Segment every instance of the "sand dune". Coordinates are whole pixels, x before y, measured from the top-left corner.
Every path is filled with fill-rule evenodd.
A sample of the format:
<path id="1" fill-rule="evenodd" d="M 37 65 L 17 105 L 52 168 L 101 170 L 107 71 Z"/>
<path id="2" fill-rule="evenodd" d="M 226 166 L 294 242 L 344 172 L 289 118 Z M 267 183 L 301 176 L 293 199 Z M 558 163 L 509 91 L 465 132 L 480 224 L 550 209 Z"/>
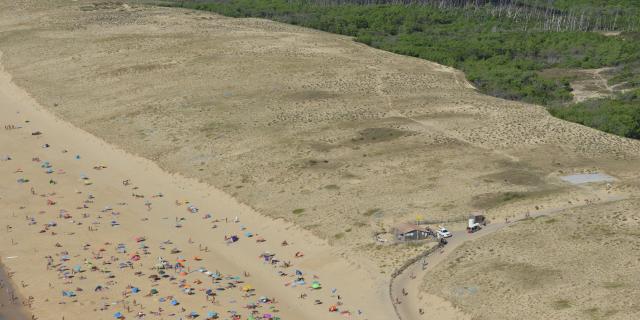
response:
<path id="1" fill-rule="evenodd" d="M 469 88 L 460 72 L 430 62 L 379 51 L 354 42 L 349 38 L 258 19 L 231 19 L 204 12 L 109 3 L 52 1 L 47 3 L 5 1 L 1 42 L 5 67 L 44 107 L 71 123 L 122 148 L 158 163 L 163 169 L 210 183 L 264 214 L 285 219 L 310 230 L 350 256 L 357 255 L 378 269 L 373 272 L 389 272 L 416 252 L 412 246 L 374 249 L 373 234 L 388 231 L 396 224 L 414 218 L 417 212 L 433 220 L 461 220 L 470 210 L 483 209 L 496 220 L 509 215 L 514 208 L 533 209 L 540 197 L 551 194 L 570 198 L 556 177 L 559 171 L 602 170 L 623 178 L 634 172 L 628 164 L 638 157 L 640 144 L 553 118 L 543 108 L 483 96 Z M 523 202 L 503 201 L 504 193 L 521 193 Z"/>
<path id="2" fill-rule="evenodd" d="M 0 0 L 0 60 L 16 85 L 30 93 L 41 109 L 3 75 L 3 123 L 26 127 L 1 134 L 3 153 L 13 153 L 16 159 L 1 163 L 6 185 L 1 190 L 7 214 L 2 217 L 17 229 L 2 236 L 4 255 L 23 257 L 6 262 L 9 269 L 22 268 L 15 277 L 29 286 L 17 289 L 26 296 L 58 296 L 54 301 L 36 300 L 33 311 L 39 315 L 52 308 L 75 315 L 102 307 L 99 294 L 89 293 L 96 305 L 58 304 L 63 281 L 53 282 L 51 291 L 44 282 L 57 274 L 45 271 L 45 252 L 71 251 L 80 259 L 92 252 L 81 248 L 86 241 L 96 248 L 108 241 L 105 255 L 113 256 L 117 240 L 135 249 L 134 236 L 145 236 L 153 253 L 141 261 L 145 268 L 156 261 L 161 241 L 173 234 L 193 270 L 200 265 L 187 259 L 199 254 L 229 276 L 249 270 L 258 294 L 277 297 L 282 315 L 324 318 L 337 297 L 326 290 L 313 293 L 324 303 L 314 306 L 313 297 L 298 299 L 301 289 L 284 288 L 283 280 L 256 258 L 264 250 L 272 250 L 319 275 L 325 289 L 339 286 L 348 311 L 364 310 L 364 317 L 390 319 L 391 312 L 386 290 L 389 273 L 426 246 L 375 244 L 376 233 L 391 239 L 393 226 L 421 215 L 433 222 L 446 221 L 450 229 L 461 229 L 470 210 L 484 210 L 490 220 L 499 221 L 524 212 L 568 207 L 579 202 L 589 202 L 609 192 L 630 195 L 637 193 L 640 143 L 555 119 L 541 107 L 487 97 L 473 91 L 460 72 L 430 62 L 379 51 L 354 42 L 349 38 L 258 19 L 231 19 L 208 13 L 113 2 Z M 89 218 L 72 217 L 83 226 L 60 222 L 56 236 L 34 233 L 62 207 L 72 212 L 92 191 L 96 196 Z M 569 186 L 558 178 L 569 172 L 604 172 L 619 179 L 613 186 Z M 31 196 L 25 184 L 17 185 L 16 167 L 22 167 L 39 194 L 59 193 L 55 208 L 46 205 L 46 197 Z M 97 232 L 83 232 L 107 204 L 120 213 L 121 227 L 107 227 L 111 215 L 105 213 Z M 35 155 L 66 171 L 57 185 L 49 185 L 40 162 L 30 161 Z M 202 210 L 194 217 L 174 201 L 188 198 Z M 135 277 L 116 270 L 119 290 L 134 284 Z M 268 239 L 264 244 L 245 237 L 240 224 Z M 212 230 L 212 219 L 233 218 L 238 214 L 240 223 L 221 223 Z M 223 236 L 237 233 L 241 239 L 237 245 L 225 246 Z M 119 292 L 105 293 L 108 303 L 120 299 Z M 80 172 L 89 175 L 93 184 L 86 186 L 79 178 Z M 175 216 L 188 218 L 181 229 L 175 228 Z M 225 307 L 243 294 L 236 290 L 224 303 Z M 201 301 L 181 304 L 187 309 L 199 309 Z M 560 254 L 572 247 L 568 242 L 557 243 Z M 306 252 L 303 260 L 291 258 L 297 250 Z M 24 215 L 36 217 L 36 224 L 29 227 Z M 197 251 L 198 244 L 209 245 L 210 253 Z M 295 244 L 281 248 L 278 243 L 286 238 Z M 455 276 L 440 284 L 455 287 Z M 143 201 L 152 200 L 152 211 L 147 211 Z M 131 193 L 144 193 L 145 199 L 132 198 Z M 124 187 L 121 180 L 130 178 L 134 184 Z M 43 136 L 30 136 L 32 130 L 42 130 Z M 474 304 L 459 304 L 467 313 Z M 453 300 L 446 293 L 425 289 Z M 148 198 L 159 191 L 163 198 Z M 33 256 L 35 264 L 21 260 Z M 102 162 L 107 169 L 94 170 Z M 59 241 L 65 250 L 52 246 Z M 211 220 L 200 217 L 211 212 Z M 11 247 L 11 237 L 19 243 Z"/>

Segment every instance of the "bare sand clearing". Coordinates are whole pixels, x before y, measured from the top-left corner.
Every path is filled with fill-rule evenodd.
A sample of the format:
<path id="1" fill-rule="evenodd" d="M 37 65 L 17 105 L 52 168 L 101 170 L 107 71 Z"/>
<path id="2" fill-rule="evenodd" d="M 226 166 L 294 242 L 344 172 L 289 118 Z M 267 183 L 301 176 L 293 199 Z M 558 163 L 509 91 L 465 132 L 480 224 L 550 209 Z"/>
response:
<path id="1" fill-rule="evenodd" d="M 358 269 L 338 257 L 327 243 L 290 224 L 265 218 L 218 190 L 197 182 L 164 172 L 151 162 L 129 155 L 74 127 L 56 119 L 43 110 L 23 91 L 11 83 L 8 75 L 2 71 L 0 75 L 0 113 L 3 124 L 16 129 L 3 129 L 0 139 L 3 160 L 0 164 L 0 203 L 2 210 L 1 256 L 21 296 L 20 302 L 30 304 L 29 310 L 40 319 L 105 319 L 120 311 L 127 318 L 134 318 L 140 312 L 146 313 L 146 319 L 184 318 L 193 310 L 205 318 L 209 311 L 215 311 L 224 319 L 230 318 L 230 309 L 246 318 L 251 311 L 245 306 L 254 305 L 258 314 L 270 313 L 285 319 L 315 319 L 344 318 L 340 313 L 349 312 L 354 319 L 387 319 L 391 317 L 384 284 L 386 280 Z M 161 256 L 172 266 L 184 259 L 183 266 L 165 270 L 166 278 L 151 268 L 157 265 Z M 268 262 L 259 255 L 269 251 L 278 262 Z M 296 284 L 296 270 L 302 271 L 306 284 Z M 206 297 L 209 287 L 216 294 L 214 303 Z M 238 235 L 238 242 L 228 243 L 224 237 Z M 314 280 L 321 284 L 321 289 L 311 289 Z M 339 312 L 331 313 L 327 310 L 334 304 Z M 76 296 L 64 297 L 63 291 L 73 292 Z M 174 299 L 180 303 L 176 307 L 169 303 Z M 303 252 L 305 256 L 296 258 L 296 252 Z M 159 280 L 150 279 L 152 275 L 161 276 Z M 148 294 L 155 288 L 159 293 Z M 121 242 L 125 249 L 117 249 Z"/>
<path id="2" fill-rule="evenodd" d="M 77 185 L 80 169 L 96 181 L 86 189 L 108 187 L 92 207 L 91 217 L 82 221 L 84 227 L 95 219 L 96 210 L 108 204 L 121 213 L 122 226 L 113 229 L 92 246 L 121 237 L 130 249 L 137 245 L 122 231 L 140 226 L 140 219 L 149 215 L 143 231 L 154 254 L 168 230 L 175 232 L 180 249 L 189 248 L 184 229 L 218 245 L 203 262 L 222 252 L 221 268 L 227 273 L 241 271 L 248 252 L 253 262 L 262 249 L 276 250 L 287 258 L 301 248 L 277 246 L 283 237 L 309 241 L 307 260 L 323 280 L 346 284 L 345 302 L 353 312 L 361 300 L 373 304 L 364 314 L 391 317 L 383 280 L 391 271 L 424 249 L 424 245 L 376 245 L 374 234 L 382 233 L 389 238 L 392 226 L 420 215 L 432 221 L 449 221 L 448 228 L 463 230 L 468 211 L 483 209 L 490 220 L 498 221 L 524 213 L 573 207 L 576 203 L 598 203 L 604 194 L 634 195 L 638 190 L 640 143 L 555 119 L 541 107 L 486 97 L 475 92 L 458 71 L 425 61 L 379 51 L 354 42 L 349 38 L 257 19 L 231 19 L 204 12 L 144 6 L 105 1 L 6 1 L 0 1 L 0 46 L 2 62 L 16 84 L 28 91 L 43 108 L 113 145 L 150 160 L 164 170 L 209 183 L 248 206 L 238 212 L 254 211 L 295 225 L 258 218 L 249 231 L 270 235 L 265 245 L 243 237 L 242 222 L 210 231 L 211 221 L 186 214 L 185 205 L 175 206 L 175 199 L 188 198 L 215 218 L 235 216 L 223 206 L 237 206 L 236 202 L 220 192 L 194 182 L 178 178 L 171 184 L 154 164 L 125 155 L 104 143 L 82 142 L 71 129 L 75 150 L 95 150 L 95 158 L 76 162 L 61 152 L 62 139 L 47 150 L 47 159 L 69 171 L 67 185 Z M 563 175 L 601 171 L 618 179 L 609 190 L 604 185 L 572 186 L 559 179 Z M 24 143 L 22 162 L 31 158 L 49 133 L 60 130 L 52 126 L 41 139 L 12 129 L 1 137 Z M 326 317 L 327 296 L 320 307 L 298 304 L 299 289 L 280 291 L 282 301 L 294 301 L 285 312 L 323 311 L 311 316 Z M 81 228 L 65 223 L 58 237 L 76 254 L 85 240 Z M 257 290 L 271 295 L 273 271 L 253 264 Z M 468 314 L 492 314 L 491 310 L 453 299 L 450 294 L 425 287 L 426 291 L 446 297 Z M 77 195 L 73 188 L 59 203 L 71 210 L 87 199 L 87 189 Z M 26 229 L 20 202 L 11 202 L 10 223 Z M 12 180 L 6 195 L 29 202 L 34 199 Z M 146 199 L 131 198 L 131 187 L 123 188 L 120 180 L 130 177 Z M 452 318 L 462 318 L 443 298 L 432 300 Z M 225 246 L 219 240 L 234 231 L 242 237 L 237 246 Z M 22 278 L 34 273 L 45 277 L 42 259 L 32 270 L 26 265 Z M 557 241 L 558 257 L 575 248 L 571 241 Z M 153 211 L 145 212 L 144 201 L 157 192 L 165 193 L 162 199 L 153 198 Z M 440 277 L 440 289 L 457 286 L 457 277 Z M 37 218 L 36 229 L 46 222 L 36 217 L 41 208 L 31 203 L 26 210 Z M 23 169 L 38 171 L 33 179 L 42 179 L 40 164 L 28 162 Z M 189 220 L 176 232 L 173 219 L 183 213 Z M 112 161 L 106 170 L 91 169 L 102 157 Z M 113 203 L 121 194 L 130 198 L 122 209 Z M 87 308 L 68 302 L 64 307 L 76 313 Z M 151 218 L 158 210 L 169 210 L 160 222 Z M 25 119 L 11 111 L 9 121 L 22 124 Z M 66 249 L 39 248 L 39 256 Z M 572 220 L 559 220 L 558 229 L 571 227 Z M 506 261 L 517 252 L 515 247 L 499 258 Z M 496 298 L 491 308 L 510 309 Z M 45 184 L 44 193 L 53 191 L 46 179 L 35 183 Z M 110 229 L 105 213 L 99 229 Z M 107 259 L 114 251 L 114 244 L 105 247 Z M 226 201 L 206 200 L 208 192 Z M 610 218 L 592 210 L 605 224 Z M 46 307 L 61 307 L 52 299 Z M 526 318 L 534 308 L 516 316 Z M 16 249 L 29 242 L 22 237 Z M 37 290 L 31 283 L 24 291 Z M 503 280 L 512 284 L 522 278 Z M 518 292 L 528 300 L 527 290 Z M 38 125 L 54 123 L 43 119 Z"/>

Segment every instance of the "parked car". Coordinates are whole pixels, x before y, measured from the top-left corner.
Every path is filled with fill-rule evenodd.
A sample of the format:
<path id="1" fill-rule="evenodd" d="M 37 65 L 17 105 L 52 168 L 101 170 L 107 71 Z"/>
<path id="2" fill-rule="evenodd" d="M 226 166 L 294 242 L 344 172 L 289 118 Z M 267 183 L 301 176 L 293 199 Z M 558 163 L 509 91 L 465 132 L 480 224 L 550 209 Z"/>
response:
<path id="1" fill-rule="evenodd" d="M 447 238 L 452 237 L 452 235 L 445 227 L 439 226 L 437 231 L 437 235 L 441 238 Z"/>

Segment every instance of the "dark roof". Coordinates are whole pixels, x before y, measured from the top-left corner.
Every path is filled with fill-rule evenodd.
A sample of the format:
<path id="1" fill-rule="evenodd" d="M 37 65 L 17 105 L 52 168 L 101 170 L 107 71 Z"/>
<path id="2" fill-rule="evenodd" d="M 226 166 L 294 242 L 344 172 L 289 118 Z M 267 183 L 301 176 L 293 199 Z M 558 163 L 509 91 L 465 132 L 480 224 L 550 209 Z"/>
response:
<path id="1" fill-rule="evenodd" d="M 421 231 L 425 231 L 425 228 L 421 226 L 415 224 L 407 223 L 398 224 L 395 228 L 396 231 L 402 234 L 403 234 L 418 230 Z"/>

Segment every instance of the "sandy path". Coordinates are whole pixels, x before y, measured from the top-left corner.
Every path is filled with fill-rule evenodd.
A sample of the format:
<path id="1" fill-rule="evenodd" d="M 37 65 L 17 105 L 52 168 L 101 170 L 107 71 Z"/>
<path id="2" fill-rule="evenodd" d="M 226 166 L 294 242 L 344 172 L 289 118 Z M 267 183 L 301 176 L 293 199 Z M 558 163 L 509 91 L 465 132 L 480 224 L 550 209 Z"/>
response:
<path id="1" fill-rule="evenodd" d="M 428 272 L 433 269 L 459 247 L 463 244 L 494 233 L 512 224 L 528 218 L 523 213 L 507 223 L 503 222 L 490 223 L 478 232 L 470 234 L 464 230 L 452 232 L 453 236 L 448 239 L 448 243 L 444 248 L 433 253 L 423 260 L 418 261 L 393 280 L 391 290 L 392 299 L 399 299 L 401 303 L 395 307 L 403 320 L 409 320 L 435 318 L 445 320 L 462 320 L 471 319 L 471 317 L 452 305 L 449 301 L 442 298 L 425 292 L 421 292 L 420 288 L 424 279 L 428 278 Z M 533 218 L 555 214 L 571 208 L 577 208 L 594 205 L 594 203 L 560 208 L 553 208 L 530 213 L 529 217 Z M 611 195 L 596 204 L 613 202 L 628 199 L 624 196 Z M 418 313 L 420 308 L 424 310 L 423 316 Z M 426 267 L 422 266 L 426 261 Z"/>
<path id="2" fill-rule="evenodd" d="M 0 258 L 9 270 L 16 272 L 13 278 L 21 295 L 35 297 L 30 310 L 40 319 L 106 319 L 129 306 L 132 319 L 137 311 L 145 312 L 148 319 L 161 318 L 173 312 L 176 317 L 195 310 L 202 315 L 214 308 L 225 320 L 231 309 L 248 315 L 243 306 L 262 296 L 277 298 L 277 303 L 261 305 L 260 313 L 277 309 L 282 319 L 315 319 L 344 318 L 341 314 L 328 312 L 329 305 L 336 304 L 340 294 L 340 311 L 349 311 L 353 319 L 392 319 L 393 311 L 387 302 L 386 284 L 382 277 L 367 273 L 338 257 L 325 242 L 285 222 L 268 219 L 215 188 L 180 176 L 167 174 L 150 161 L 132 156 L 45 112 L 27 93 L 14 85 L 6 72 L 0 70 L 0 118 L 3 126 L 12 125 L 23 128 L 2 131 L 0 135 L 1 156 L 10 155 L 12 160 L 0 162 L 0 215 L 3 231 L 0 241 Z M 109 278 L 100 272 L 86 270 L 69 279 L 59 278 L 60 273 L 47 269 L 45 256 L 53 255 L 56 267 L 62 251 L 68 251 L 69 266 L 83 265 L 85 259 L 110 271 L 116 278 Z M 195 269 L 219 270 L 225 276 L 236 276 L 244 281 L 220 294 L 215 305 L 207 302 L 202 292 L 210 279 Z M 172 263 L 179 257 L 186 259 L 186 276 L 175 275 L 175 280 L 152 283 L 147 277 L 160 255 Z M 159 302 L 157 298 L 131 295 L 129 286 L 140 287 L 142 294 L 157 286 L 162 297 L 174 296 L 182 302 L 179 307 Z M 283 268 L 263 263 L 257 256 L 266 251 L 277 253 L 276 258 L 293 263 L 293 267 Z M 118 269 L 116 265 L 125 261 L 133 252 L 140 252 L 141 260 L 133 262 L 133 270 Z M 307 284 L 292 288 L 294 268 L 304 271 Z M 187 213 L 186 204 L 178 206 L 175 200 L 188 200 L 200 209 L 198 213 Z M 182 279 L 197 291 L 193 296 L 182 293 L 178 287 Z M 148 254 L 133 240 L 134 236 L 145 236 Z M 225 244 L 222 237 L 234 234 L 241 239 L 232 245 Z M 253 295 L 248 295 L 239 289 L 246 282 L 256 289 Z M 74 298 L 62 298 L 61 290 L 75 290 L 78 295 Z M 323 290 L 311 290 L 308 286 L 312 280 L 321 281 Z M 115 244 L 123 242 L 128 250 L 127 254 L 117 254 Z M 43 160 L 53 164 L 53 173 L 47 175 L 42 167 Z M 150 316 L 159 306 L 165 310 L 162 317 Z M 100 293 L 92 290 L 98 284 L 111 288 Z M 105 249 L 102 259 L 94 259 L 99 246 Z M 59 214 L 63 208 L 73 217 L 65 220 Z M 181 254 L 169 254 L 168 248 L 180 248 Z M 173 243 L 159 250 L 161 242 L 170 239 Z M 304 258 L 293 258 L 297 251 L 304 251 Z M 47 229 L 42 226 L 50 221 L 58 225 Z M 16 183 L 20 177 L 29 179 L 28 183 Z M 115 219 L 120 225 L 114 228 L 108 224 Z M 133 197 L 133 193 L 145 195 L 145 199 Z M 257 237 L 263 237 L 267 242 L 256 243 Z M 98 165 L 107 166 L 99 171 L 92 168 Z M 199 251 L 199 246 L 208 247 L 208 252 Z M 277 271 L 284 271 L 288 276 L 278 276 Z M 145 201 L 151 201 L 151 211 L 145 205 Z M 33 131 L 41 131 L 43 135 L 33 136 Z M 88 175 L 87 184 L 79 177 Z M 121 182 L 127 179 L 132 183 L 126 186 Z M 210 219 L 203 219 L 206 213 L 213 215 Z M 180 227 L 176 228 L 176 220 L 181 218 Z M 246 237 L 245 232 L 253 233 L 253 238 Z M 286 239 L 290 246 L 279 245 Z M 299 298 L 302 293 L 309 296 L 303 300 Z M 199 256 L 202 261 L 194 261 L 193 256 Z M 52 200 L 55 205 L 47 205 L 47 200 Z M 122 291 L 129 292 L 123 300 Z M 315 305 L 316 298 L 324 303 Z M 162 197 L 150 197 L 160 192 Z M 98 231 L 88 231 L 89 225 Z M 105 265 L 108 256 L 112 263 Z M 77 207 L 88 203 L 88 208 Z M 237 215 L 239 223 L 232 222 Z M 143 272 L 139 277 L 134 271 Z"/>

